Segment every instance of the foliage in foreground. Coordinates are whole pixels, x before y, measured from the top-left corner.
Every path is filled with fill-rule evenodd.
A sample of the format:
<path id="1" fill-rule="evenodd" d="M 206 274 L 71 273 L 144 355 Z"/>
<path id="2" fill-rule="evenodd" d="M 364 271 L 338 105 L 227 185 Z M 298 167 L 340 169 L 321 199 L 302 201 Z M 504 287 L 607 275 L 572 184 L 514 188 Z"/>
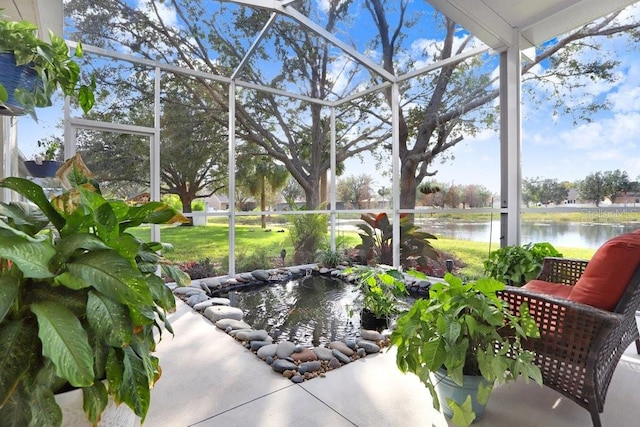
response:
<path id="1" fill-rule="evenodd" d="M 168 264 L 158 252 L 169 248 L 159 242 L 144 242 L 127 231 L 144 223 L 158 224 L 188 221 L 161 201 L 134 206 L 118 200 L 106 200 L 78 155 L 64 164 L 57 174 L 67 191 L 49 201 L 40 186 L 26 179 L 10 177 L 0 181 L 0 187 L 14 190 L 31 202 L 0 203 L 0 379 L 0 420 L 8 425 L 56 426 L 61 424 L 62 414 L 54 399 L 54 393 L 67 383 L 83 391 L 85 412 L 92 423 L 96 423 L 107 404 L 108 395 L 112 395 L 116 403 L 124 402 L 143 420 L 150 405 L 150 389 L 160 376 L 159 360 L 153 354 L 156 344 L 154 332 L 162 333 L 162 326 L 173 332 L 165 314 L 176 306 L 173 294 L 156 274 L 158 266 L 180 284 L 188 283 L 188 276 Z M 108 390 L 101 380 L 107 378 Z"/>
<path id="2" fill-rule="evenodd" d="M 440 404 L 435 388 L 436 384 L 431 374 L 442 369 L 446 370 L 446 375 L 459 385 L 463 385 L 463 375 L 481 375 L 489 384 L 478 391 L 478 401 L 486 403 L 494 384 L 514 381 L 521 375 L 527 380 L 532 379 L 542 385 L 541 371 L 532 363 L 536 354 L 523 348 L 523 340 L 539 337 L 539 330 L 526 305 L 522 305 L 519 316 L 512 315 L 505 303 L 496 293 L 505 289 L 505 284 L 490 278 L 483 278 L 473 282 L 464 283 L 461 279 L 448 273 L 445 277 L 445 283 L 436 283 L 431 286 L 428 299 L 418 299 L 408 312 L 398 317 L 397 328 L 391 335 L 391 344 L 397 347 L 397 365 L 402 372 L 411 372 L 417 375 L 431 393 L 435 410 L 439 410 Z M 448 401 L 454 413 L 454 421 L 461 420 L 465 424 L 471 423 L 475 417 L 469 405 L 458 405 Z"/>

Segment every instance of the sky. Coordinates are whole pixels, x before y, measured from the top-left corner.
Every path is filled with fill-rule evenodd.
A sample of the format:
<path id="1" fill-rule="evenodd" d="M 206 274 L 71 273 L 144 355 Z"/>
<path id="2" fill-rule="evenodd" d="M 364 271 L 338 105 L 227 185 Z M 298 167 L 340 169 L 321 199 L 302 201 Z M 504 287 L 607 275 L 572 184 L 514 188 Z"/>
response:
<path id="1" fill-rule="evenodd" d="M 602 42 L 602 51 L 615 57 L 621 63 L 616 70 L 617 81 L 609 86 L 587 80 L 582 90 L 584 98 L 595 97 L 607 100 L 611 109 L 593 115 L 590 123 L 574 123 L 571 116 L 554 116 L 550 103 L 544 99 L 548 95 L 542 90 L 538 94 L 542 102 L 536 103 L 524 97 L 522 128 L 522 177 L 527 178 L 541 177 L 556 179 L 560 181 L 576 181 L 593 172 L 620 169 L 626 171 L 632 180 L 640 179 L 640 148 L 637 135 L 640 135 L 640 53 L 627 44 L 626 38 L 613 38 Z M 432 168 L 439 172 L 432 179 L 441 182 L 460 184 L 480 184 L 497 193 L 500 187 L 499 136 L 497 132 L 487 130 L 474 137 L 467 137 L 449 152 L 454 157 L 442 163 L 436 161 Z M 30 159 L 38 150 L 36 144 L 38 139 L 51 136 L 62 137 L 62 130 L 58 128 L 62 115 L 62 100 L 58 99 L 54 107 L 39 110 L 37 123 L 27 116 L 19 118 L 19 149 Z M 375 175 L 379 169 L 370 158 L 363 165 L 357 158 L 346 162 L 346 175 L 368 173 L 376 178 L 377 186 L 387 185 L 386 180 Z M 417 26 L 412 43 L 416 48 L 423 47 L 433 41 L 435 35 L 425 31 L 423 26 Z M 624 11 L 628 14 L 640 15 L 640 5 Z M 171 10 L 162 9 L 166 20 L 175 20 Z"/>

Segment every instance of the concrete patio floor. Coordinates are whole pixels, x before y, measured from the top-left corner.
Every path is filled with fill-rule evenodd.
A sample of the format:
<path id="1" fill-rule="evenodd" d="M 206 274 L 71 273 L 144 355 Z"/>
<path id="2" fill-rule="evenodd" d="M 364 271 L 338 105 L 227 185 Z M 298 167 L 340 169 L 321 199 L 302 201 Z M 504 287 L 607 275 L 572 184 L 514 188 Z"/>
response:
<path id="1" fill-rule="evenodd" d="M 169 316 L 176 336 L 165 333 L 158 347 L 158 355 L 163 372 L 162 377 L 152 392 L 151 406 L 144 425 L 153 427 L 192 426 L 204 427 L 251 426 L 446 426 L 454 425 L 433 409 L 428 391 L 413 374 L 404 375 L 396 368 L 394 351 L 369 356 L 327 373 L 326 377 L 295 384 L 276 373 L 265 363 L 178 299 L 176 312 Z M 492 394 L 483 419 L 473 425 L 479 426 L 558 427 L 591 426 L 589 412 L 554 391 L 533 383 L 520 382 L 496 388 Z M 632 345 L 625 353 L 615 372 L 601 419 L 604 427 L 640 426 L 640 357 Z"/>

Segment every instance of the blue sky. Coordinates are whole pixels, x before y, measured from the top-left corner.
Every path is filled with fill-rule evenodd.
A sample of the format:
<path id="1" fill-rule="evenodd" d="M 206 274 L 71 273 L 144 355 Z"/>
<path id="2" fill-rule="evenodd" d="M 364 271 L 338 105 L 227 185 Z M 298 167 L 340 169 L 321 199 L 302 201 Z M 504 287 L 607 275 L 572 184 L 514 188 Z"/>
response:
<path id="1" fill-rule="evenodd" d="M 524 178 L 541 177 L 572 181 L 578 180 L 593 172 L 617 169 L 626 170 L 633 181 L 640 176 L 640 149 L 636 135 L 640 135 L 640 54 L 627 44 L 625 37 L 603 41 L 604 51 L 614 54 L 621 63 L 617 70 L 618 80 L 611 86 L 587 81 L 583 93 L 585 99 L 594 96 L 608 99 L 611 109 L 594 115 L 591 123 L 574 124 L 571 117 L 554 117 L 549 102 L 533 103 L 526 100 L 523 106 L 522 169 Z M 468 137 L 450 152 L 455 158 L 433 166 L 439 171 L 434 180 L 459 184 L 481 184 L 494 191 L 499 191 L 499 135 L 492 131 L 483 131 L 476 138 Z M 62 137 L 62 130 L 55 128 L 62 117 L 62 101 L 58 100 L 54 107 L 38 110 L 39 122 L 35 123 L 28 117 L 19 118 L 19 147 L 28 159 L 37 151 L 36 140 L 53 135 Z M 435 30 L 427 30 L 428 26 L 420 25 L 413 32 L 411 41 L 416 47 L 428 44 L 437 36 Z M 364 166 L 356 159 L 347 162 L 347 174 L 370 173 L 377 170 L 369 160 Z M 629 15 L 640 13 L 640 6 L 635 6 L 624 12 Z M 166 19 L 176 22 L 171 10 L 165 9 Z M 539 96 L 543 99 L 548 95 L 541 91 Z M 366 34 L 359 34 L 362 39 L 368 38 Z M 382 179 L 377 179 L 379 185 L 383 185 Z M 369 13 L 361 9 L 359 13 Z"/>

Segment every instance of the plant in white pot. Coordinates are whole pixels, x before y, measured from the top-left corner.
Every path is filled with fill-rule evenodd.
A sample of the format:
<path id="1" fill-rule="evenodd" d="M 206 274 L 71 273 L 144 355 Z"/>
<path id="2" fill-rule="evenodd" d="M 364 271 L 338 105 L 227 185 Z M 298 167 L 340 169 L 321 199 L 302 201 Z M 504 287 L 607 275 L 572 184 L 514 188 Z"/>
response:
<path id="1" fill-rule="evenodd" d="M 159 268 L 179 283 L 186 284 L 190 278 L 169 263 L 157 252 L 169 248 L 160 242 L 144 242 L 128 232 L 130 228 L 146 223 L 156 224 L 186 222 L 186 218 L 162 202 L 151 202 L 132 206 L 123 201 L 106 199 L 79 156 L 66 161 L 57 175 L 66 191 L 49 201 L 40 186 L 26 179 L 11 177 L 0 180 L 0 187 L 16 191 L 30 202 L 0 203 L 0 420 L 7 425 L 59 426 L 63 416 L 53 394 L 65 386 L 82 388 L 85 412 L 91 423 L 97 423 L 110 395 L 118 403 L 125 403 L 144 421 L 150 402 L 150 389 L 160 376 L 159 360 L 153 354 L 156 344 L 155 332 L 162 332 L 162 325 L 171 332 L 165 313 L 175 308 L 174 296 L 156 273 Z"/>
<path id="2" fill-rule="evenodd" d="M 397 328 L 391 335 L 391 345 L 397 347 L 397 364 L 400 370 L 416 374 L 429 390 L 436 410 L 443 406 L 444 411 L 456 425 L 468 425 L 481 416 L 494 384 L 516 380 L 521 374 L 526 380 L 532 379 L 542 385 L 541 371 L 533 362 L 535 354 L 523 347 L 525 340 L 539 337 L 539 329 L 524 303 L 518 316 L 513 316 L 497 293 L 505 288 L 504 284 L 489 277 L 466 283 L 447 272 L 444 283 L 431 284 L 429 299 L 418 299 L 408 312 L 398 317 Z M 471 381 L 476 385 L 472 392 L 463 388 L 454 390 L 455 396 L 442 396 L 447 387 L 468 387 Z"/>
<path id="3" fill-rule="evenodd" d="M 0 114 L 17 115 L 27 113 L 36 119 L 35 108 L 52 106 L 51 97 L 59 89 L 66 95 L 76 98 L 80 106 L 86 114 L 94 104 L 95 81 L 93 77 L 89 83 L 82 84 L 80 67 L 70 54 L 68 46 L 61 37 L 49 32 L 50 42 L 46 42 L 38 37 L 38 27 L 29 21 L 14 21 L 3 15 L 0 8 L 0 69 Z M 82 56 L 82 49 L 79 43 L 73 55 L 76 59 Z"/>

